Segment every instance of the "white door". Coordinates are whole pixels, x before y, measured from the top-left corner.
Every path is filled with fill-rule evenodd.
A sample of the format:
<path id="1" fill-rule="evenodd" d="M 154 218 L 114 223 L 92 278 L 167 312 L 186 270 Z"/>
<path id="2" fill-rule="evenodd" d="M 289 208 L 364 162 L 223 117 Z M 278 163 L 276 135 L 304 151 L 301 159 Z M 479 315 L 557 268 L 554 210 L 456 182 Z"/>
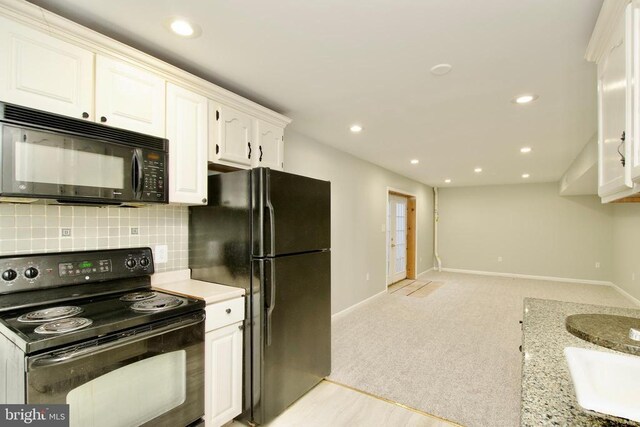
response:
<path id="1" fill-rule="evenodd" d="M 242 406 L 242 331 L 240 327 L 242 323 L 238 323 L 206 333 L 205 338 L 205 419 L 206 427 L 218 427 L 231 420 L 241 412 Z"/>
<path id="2" fill-rule="evenodd" d="M 101 55 L 97 55 L 96 60 L 96 121 L 107 125 L 156 136 L 165 137 L 165 81 L 159 76 L 119 60 Z"/>
<path id="3" fill-rule="evenodd" d="M 93 120 L 93 72 L 94 54 L 88 51 L 4 18 L 0 18 L 0 101 L 11 103 L 72 117 Z"/>
<path id="4" fill-rule="evenodd" d="M 167 87 L 167 128 L 166 133 L 169 140 L 169 202 L 195 205 L 200 204 L 206 204 L 207 186 L 207 98 L 169 83 Z"/>
<path id="5" fill-rule="evenodd" d="M 218 137 L 215 158 L 223 163 L 239 166 L 251 167 L 252 159 L 255 155 L 259 155 L 257 147 L 252 142 L 252 126 L 253 118 L 247 114 L 226 106 L 220 105 L 217 107 Z"/>
<path id="6" fill-rule="evenodd" d="M 625 120 L 627 79 L 625 49 L 626 51 L 624 20 L 620 20 L 612 37 L 612 43 L 602 59 L 598 65 L 599 125 L 599 149 L 600 153 L 599 172 L 599 195 L 602 197 L 626 190 L 631 187 L 631 183 L 625 181 L 625 168 L 621 162 L 621 153 L 625 154 L 625 147 L 622 141 L 622 135 L 626 130 Z"/>
<path id="7" fill-rule="evenodd" d="M 391 284 L 407 278 L 407 198 L 395 195 L 389 195 L 388 212 L 387 242 L 388 246 L 388 271 L 387 284 Z"/>
<path id="8" fill-rule="evenodd" d="M 254 157 L 253 167 L 268 167 L 272 169 L 279 170 L 283 170 L 283 135 L 284 131 L 282 127 L 276 126 L 258 119 L 256 122 L 256 141 L 258 151 Z"/>

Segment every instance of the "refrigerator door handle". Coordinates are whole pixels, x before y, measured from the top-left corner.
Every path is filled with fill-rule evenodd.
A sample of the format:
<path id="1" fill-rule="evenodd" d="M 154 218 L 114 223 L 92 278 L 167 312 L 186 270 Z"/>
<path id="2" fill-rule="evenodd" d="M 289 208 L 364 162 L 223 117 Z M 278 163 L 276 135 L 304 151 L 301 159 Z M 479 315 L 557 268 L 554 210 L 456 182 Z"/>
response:
<path id="1" fill-rule="evenodd" d="M 266 205 L 265 214 L 265 218 L 268 225 L 268 238 L 265 237 L 264 242 L 265 250 L 269 255 L 273 255 L 275 251 L 274 244 L 275 229 L 274 218 L 274 209 L 270 199 L 267 194 L 265 198 L 265 207 Z"/>
<path id="2" fill-rule="evenodd" d="M 271 346 L 271 339 L 272 335 L 271 330 L 271 318 L 275 304 L 276 291 L 275 280 L 275 268 L 272 262 L 267 261 L 265 264 L 269 266 L 269 304 L 267 309 L 266 330 L 266 338 L 267 346 Z"/>

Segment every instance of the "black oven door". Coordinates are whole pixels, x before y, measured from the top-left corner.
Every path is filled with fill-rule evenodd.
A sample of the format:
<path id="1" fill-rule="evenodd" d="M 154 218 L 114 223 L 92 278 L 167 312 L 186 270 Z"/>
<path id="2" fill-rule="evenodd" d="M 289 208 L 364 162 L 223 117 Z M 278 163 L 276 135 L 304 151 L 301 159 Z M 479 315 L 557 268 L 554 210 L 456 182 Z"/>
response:
<path id="1" fill-rule="evenodd" d="M 119 335 L 117 339 L 101 339 L 81 345 L 27 358 L 27 388 L 26 403 L 31 404 L 70 404 L 70 423 L 71 427 L 162 426 L 172 427 L 189 425 L 204 415 L 204 313 L 200 312 L 193 315 L 184 316 L 169 324 L 143 328 Z"/>
<path id="2" fill-rule="evenodd" d="M 54 132 L 36 130 L 2 123 L 2 195 L 39 198 L 49 198 L 64 201 L 88 201 L 117 203 L 136 200 L 142 191 L 140 150 L 107 142 Z"/>

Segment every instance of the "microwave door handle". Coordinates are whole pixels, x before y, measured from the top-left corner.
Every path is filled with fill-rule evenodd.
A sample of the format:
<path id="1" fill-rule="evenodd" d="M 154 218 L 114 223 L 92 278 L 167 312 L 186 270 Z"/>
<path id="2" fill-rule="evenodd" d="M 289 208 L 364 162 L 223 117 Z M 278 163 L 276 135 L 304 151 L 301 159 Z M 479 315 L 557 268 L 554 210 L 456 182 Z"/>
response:
<path id="1" fill-rule="evenodd" d="M 142 168 L 141 153 L 141 149 L 135 149 L 134 154 L 132 158 L 132 188 L 135 198 L 137 199 L 141 198 L 142 189 L 144 181 L 144 173 Z"/>

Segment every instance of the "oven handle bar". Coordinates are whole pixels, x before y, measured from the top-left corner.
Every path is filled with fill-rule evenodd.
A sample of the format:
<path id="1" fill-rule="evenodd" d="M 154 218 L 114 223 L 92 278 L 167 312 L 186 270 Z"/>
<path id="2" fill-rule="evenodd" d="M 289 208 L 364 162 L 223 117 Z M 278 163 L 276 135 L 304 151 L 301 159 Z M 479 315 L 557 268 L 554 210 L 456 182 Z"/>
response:
<path id="1" fill-rule="evenodd" d="M 203 321 L 205 317 L 204 313 L 196 315 L 176 322 L 143 332 L 138 332 L 134 330 L 120 334 L 120 338 L 115 338 L 113 341 L 95 346 L 80 347 L 61 353 L 54 355 L 34 358 L 29 364 L 29 368 L 34 368 L 47 366 L 64 363 L 69 361 L 89 354 L 93 355 L 101 352 L 148 339 L 162 334 L 166 332 L 185 328 L 194 325 Z"/>

